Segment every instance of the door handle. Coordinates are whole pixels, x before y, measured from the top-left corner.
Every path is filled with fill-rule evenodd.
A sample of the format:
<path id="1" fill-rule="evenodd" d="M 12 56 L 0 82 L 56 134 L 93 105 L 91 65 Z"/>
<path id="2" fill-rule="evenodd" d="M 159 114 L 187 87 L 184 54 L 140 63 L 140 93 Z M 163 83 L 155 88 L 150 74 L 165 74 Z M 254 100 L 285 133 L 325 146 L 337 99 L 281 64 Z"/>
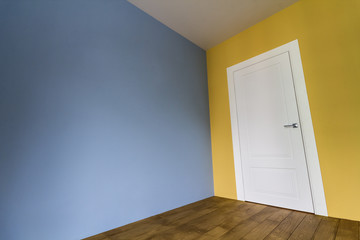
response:
<path id="1" fill-rule="evenodd" d="M 284 125 L 285 128 L 298 128 L 299 126 L 299 124 L 297 123 L 292 123 L 294 124 Z"/>

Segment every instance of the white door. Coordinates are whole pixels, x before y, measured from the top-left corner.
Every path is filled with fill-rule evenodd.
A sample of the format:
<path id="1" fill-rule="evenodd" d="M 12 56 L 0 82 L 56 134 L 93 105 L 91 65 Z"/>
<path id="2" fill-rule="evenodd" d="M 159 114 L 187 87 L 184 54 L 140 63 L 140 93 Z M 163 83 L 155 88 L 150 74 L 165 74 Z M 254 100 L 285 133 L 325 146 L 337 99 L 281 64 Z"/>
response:
<path id="1" fill-rule="evenodd" d="M 309 212 L 314 212 L 305 155 L 301 129 L 295 93 L 291 66 L 288 51 L 281 54 L 243 68 L 234 72 L 233 76 L 239 136 L 242 171 L 245 197 L 246 201 L 254 202 L 276 206 Z"/>

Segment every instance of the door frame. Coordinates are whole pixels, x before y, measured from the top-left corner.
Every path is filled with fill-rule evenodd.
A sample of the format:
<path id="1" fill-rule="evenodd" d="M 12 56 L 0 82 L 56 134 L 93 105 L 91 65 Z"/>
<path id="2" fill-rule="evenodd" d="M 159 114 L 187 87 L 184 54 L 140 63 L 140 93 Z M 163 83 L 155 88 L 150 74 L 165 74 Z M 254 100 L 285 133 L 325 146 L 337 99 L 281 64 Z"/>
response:
<path id="1" fill-rule="evenodd" d="M 237 196 L 238 200 L 245 201 L 244 184 L 243 180 L 240 144 L 235 93 L 234 78 L 234 72 L 255 64 L 275 56 L 288 52 L 293 76 L 294 87 L 300 121 L 302 136 L 304 145 L 305 155 L 308 172 L 314 210 L 316 215 L 328 216 L 323 184 L 314 133 L 311 116 L 303 70 L 302 65 L 298 40 L 295 40 L 291 42 L 264 53 L 227 68 L 228 83 L 232 136 L 233 148 L 235 171 Z"/>

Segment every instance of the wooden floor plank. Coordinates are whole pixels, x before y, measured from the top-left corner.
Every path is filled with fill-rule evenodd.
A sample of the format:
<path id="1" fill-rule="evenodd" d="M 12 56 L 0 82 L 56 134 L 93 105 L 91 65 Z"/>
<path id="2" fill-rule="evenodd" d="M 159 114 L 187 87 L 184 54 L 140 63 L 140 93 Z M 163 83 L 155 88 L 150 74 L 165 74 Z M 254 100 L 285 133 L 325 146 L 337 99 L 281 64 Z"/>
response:
<path id="1" fill-rule="evenodd" d="M 122 227 L 105 232 L 86 239 L 87 240 L 202 240 L 236 240 L 240 239 L 251 240 L 273 239 L 282 240 L 280 239 L 301 240 L 311 239 L 318 240 L 341 240 L 345 239 L 350 240 L 359 240 L 360 227 L 358 222 L 325 217 L 321 217 L 306 213 L 262 205 L 223 198 L 216 197 L 212 197 L 161 214 L 126 225 Z"/>
<path id="2" fill-rule="evenodd" d="M 234 208 L 226 208 L 220 209 L 209 214 L 196 219 L 186 224 L 189 225 L 194 226 L 200 231 L 205 233 L 209 231 L 219 225 L 225 222 L 227 218 L 228 218 L 234 214 L 236 215 L 240 212 L 246 212 L 251 214 L 253 212 L 258 212 L 266 208 L 265 206 L 257 205 L 253 205 L 248 208 L 246 206 L 242 205 L 240 207 Z"/>
<path id="3" fill-rule="evenodd" d="M 199 234 L 204 234 L 207 230 L 213 226 L 215 226 L 233 211 L 242 211 L 240 210 L 243 206 L 245 202 L 236 201 L 226 205 L 222 205 L 217 209 L 207 214 L 202 215 L 195 218 L 189 219 L 182 219 L 178 221 L 171 222 L 171 226 L 164 231 L 159 231 L 148 239 L 162 239 L 162 235 L 170 239 L 193 239 L 191 238 L 197 239 L 200 237 Z M 180 231 L 182 233 L 177 233 L 177 235 L 174 235 L 176 231 Z M 144 240 L 142 239 L 135 239 L 138 240 Z M 179 234 L 183 234 L 180 237 Z M 185 236 L 186 232 L 188 234 Z"/>
<path id="4" fill-rule="evenodd" d="M 243 238 L 245 240 L 259 240 L 263 239 L 273 231 L 291 212 L 291 211 L 283 209 L 277 209 L 277 210 L 273 215 L 266 219 L 256 227 Z"/>
<path id="5" fill-rule="evenodd" d="M 140 240 L 149 238 L 150 236 L 157 235 L 160 233 L 166 234 L 167 231 L 171 231 L 169 232 L 172 233 L 172 229 L 176 228 L 184 223 L 185 223 L 202 216 L 217 210 L 214 208 L 206 208 L 198 211 L 188 211 L 188 214 L 180 217 L 177 215 L 172 215 L 167 218 L 163 218 L 162 216 L 159 216 L 159 220 L 154 220 L 150 222 L 143 223 L 138 227 L 132 228 L 126 231 L 111 235 L 110 236 L 117 240 L 122 240 L 133 239 Z"/>
<path id="6" fill-rule="evenodd" d="M 188 226 L 177 226 L 179 227 L 172 228 L 167 231 L 163 232 L 160 234 L 156 234 L 151 236 L 147 238 L 144 239 L 146 240 L 169 240 L 173 239 L 190 240 L 199 238 L 202 234 L 198 232 L 197 231 L 196 229 Z M 118 239 L 113 239 L 116 240 Z"/>
<path id="7" fill-rule="evenodd" d="M 159 232 L 162 227 L 167 227 L 167 225 L 164 225 L 160 223 L 152 222 L 148 222 L 131 229 L 115 234 L 107 236 L 109 238 L 113 240 L 115 239 L 118 240 L 124 240 L 135 239 L 144 236 L 148 235 L 148 233 L 152 233 L 155 234 L 158 230 Z"/>
<path id="8" fill-rule="evenodd" d="M 135 239 L 140 240 L 148 238 L 148 237 L 168 230 L 182 224 L 190 221 L 199 217 L 210 213 L 222 207 L 230 206 L 233 207 L 234 205 L 234 200 L 223 199 L 215 197 L 216 198 L 211 198 L 206 201 L 202 201 L 191 204 L 184 207 L 178 208 L 174 210 L 166 212 L 162 214 L 151 217 L 144 220 L 133 223 L 117 229 L 103 233 L 107 236 L 115 238 L 119 240 L 126 239 Z"/>
<path id="9" fill-rule="evenodd" d="M 358 232 L 359 227 L 359 223 L 360 222 L 341 219 L 339 225 L 335 240 L 358 240 L 359 238 L 359 230 Z"/>
<path id="10" fill-rule="evenodd" d="M 217 209 L 222 206 L 227 204 L 231 204 L 234 200 L 227 199 L 218 197 L 212 197 L 193 203 L 165 212 L 161 214 L 144 219 L 112 230 L 102 233 L 103 235 L 110 236 L 125 232 L 132 229 L 137 228 L 140 226 L 155 222 L 155 223 L 159 222 L 159 218 L 164 220 L 168 222 L 177 221 L 180 219 L 184 219 L 184 223 L 185 222 L 192 218 L 195 218 L 201 215 L 206 214 Z M 196 211 L 196 214 L 193 212 Z"/>
<path id="11" fill-rule="evenodd" d="M 221 218 L 215 218 L 215 216 L 227 216 L 227 213 L 240 209 L 244 203 L 244 202 L 232 200 L 224 200 L 217 204 L 215 208 L 213 207 L 206 208 L 199 211 L 200 210 L 193 209 L 194 213 L 182 218 L 178 219 L 173 219 L 169 220 L 169 217 L 166 218 L 168 221 L 166 226 L 158 226 L 158 228 L 152 230 L 137 236 L 133 236 L 132 239 L 136 240 L 155 239 L 162 239 L 161 234 L 169 239 L 173 239 L 171 237 L 175 239 L 181 239 L 185 238 L 190 240 L 192 235 L 195 238 L 199 238 L 198 233 L 204 232 L 195 227 L 197 222 L 202 223 L 206 221 L 210 223 L 215 221 L 219 221 Z M 186 233 L 190 236 L 179 236 L 179 234 L 185 235 L 183 234 Z M 175 234 L 177 230 L 179 232 Z"/>
<path id="12" fill-rule="evenodd" d="M 256 214 L 249 219 L 255 221 L 259 223 L 260 223 L 264 221 L 266 219 L 270 217 L 276 213 L 280 209 L 273 207 L 267 207 L 260 212 L 261 213 Z"/>
<path id="13" fill-rule="evenodd" d="M 340 220 L 333 218 L 331 218 L 323 217 L 314 235 L 313 239 L 316 240 L 325 240 L 323 239 L 331 240 L 335 239 L 338 227 L 339 221 Z"/>
<path id="14" fill-rule="evenodd" d="M 286 217 L 270 234 L 264 239 L 270 240 L 274 239 L 279 240 L 284 239 L 288 239 L 289 237 L 304 218 L 305 218 L 306 214 L 301 212 L 297 212 L 295 211 L 291 213 L 290 213 L 288 217 Z"/>
<path id="15" fill-rule="evenodd" d="M 218 239 L 240 223 L 250 218 L 264 209 L 262 205 L 253 204 L 249 204 L 247 203 L 245 204 L 244 204 L 242 209 L 237 212 L 234 212 L 227 217 L 222 223 L 217 226 L 216 226 L 209 231 L 205 233 L 202 237 L 197 240 L 199 240 Z"/>
<path id="16" fill-rule="evenodd" d="M 276 212 L 276 208 L 270 207 L 268 207 L 251 217 L 245 221 L 242 222 L 222 236 L 219 239 L 223 240 L 240 239 L 242 238 L 254 229 L 263 221 L 267 218 L 269 217 Z"/>
<path id="17" fill-rule="evenodd" d="M 259 223 L 255 221 L 251 220 L 247 220 L 247 221 L 242 222 L 238 225 L 219 238 L 217 239 L 226 240 L 240 239 L 243 237 L 253 229 L 257 226 L 259 225 Z"/>
<path id="18" fill-rule="evenodd" d="M 269 217 L 268 220 L 275 221 L 275 222 L 279 222 L 279 223 L 283 221 L 292 211 L 291 210 L 278 208 L 278 212 L 275 214 Z"/>
<path id="19" fill-rule="evenodd" d="M 295 230 L 290 237 L 289 240 L 307 240 L 312 239 L 313 236 L 317 228 L 320 223 L 322 218 L 319 216 L 314 215 L 312 214 L 308 214 Z"/>

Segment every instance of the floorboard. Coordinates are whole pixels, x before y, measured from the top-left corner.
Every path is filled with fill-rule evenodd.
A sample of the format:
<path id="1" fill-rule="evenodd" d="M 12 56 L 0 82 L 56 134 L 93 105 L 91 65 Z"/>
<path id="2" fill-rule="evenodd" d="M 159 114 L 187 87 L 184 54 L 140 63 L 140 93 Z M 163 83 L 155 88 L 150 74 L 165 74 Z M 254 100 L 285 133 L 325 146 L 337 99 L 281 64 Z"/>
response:
<path id="1" fill-rule="evenodd" d="M 310 239 L 313 237 L 316 230 L 319 225 L 322 218 L 319 216 L 309 214 L 305 216 L 305 217 L 303 220 L 292 234 L 289 239 L 290 240 L 303 240 Z"/>
<path id="2" fill-rule="evenodd" d="M 327 239 L 331 240 L 335 239 L 339 223 L 339 219 L 331 218 L 323 218 L 320 223 L 314 235 L 314 240 L 318 240 Z"/>
<path id="3" fill-rule="evenodd" d="M 359 235 L 358 231 L 359 227 L 359 223 L 360 222 L 341 219 L 339 225 L 337 233 L 335 240 L 357 240 L 359 239 Z"/>
<path id="4" fill-rule="evenodd" d="M 360 240 L 360 222 L 326 217 L 322 217 L 307 213 L 274 207 L 217 197 L 211 197 L 164 213 L 129 224 L 85 239 L 86 240 L 237 240 L 241 239 L 248 240 L 260 240 L 264 239 L 269 240 L 280 240 L 284 239 L 295 240 Z"/>
<path id="5" fill-rule="evenodd" d="M 266 219 L 245 236 L 243 239 L 248 240 L 252 240 L 263 239 L 273 231 L 291 212 L 291 211 L 283 209 L 276 209 L 276 213 L 273 214 L 273 215 Z"/>
<path id="6" fill-rule="evenodd" d="M 289 216 L 282 221 L 265 239 L 268 240 L 274 240 L 289 239 L 290 236 L 304 218 L 305 218 L 306 214 L 302 212 L 301 212 L 294 211 L 289 214 Z"/>

